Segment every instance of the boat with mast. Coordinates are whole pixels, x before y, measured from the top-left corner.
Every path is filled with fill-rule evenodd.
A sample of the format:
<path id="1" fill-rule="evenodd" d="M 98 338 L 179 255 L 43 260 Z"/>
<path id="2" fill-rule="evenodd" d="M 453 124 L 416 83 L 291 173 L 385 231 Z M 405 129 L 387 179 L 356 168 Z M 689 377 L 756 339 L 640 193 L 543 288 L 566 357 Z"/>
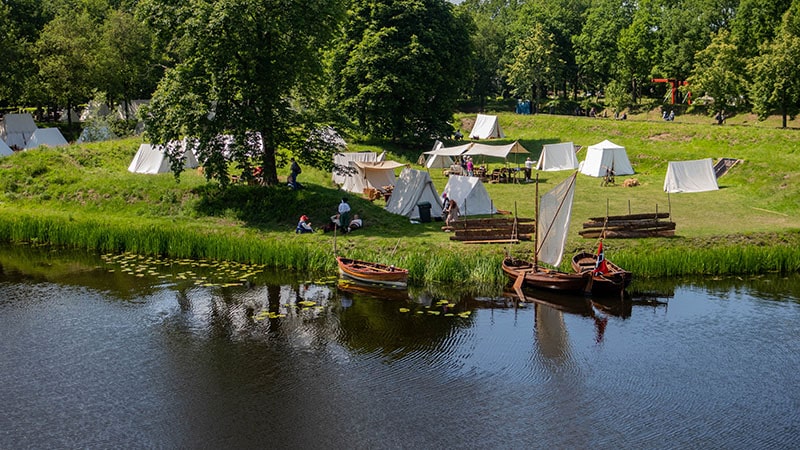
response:
<path id="1" fill-rule="evenodd" d="M 556 267 L 561 263 L 568 231 L 577 174 L 577 170 L 568 178 L 543 195 L 540 201 L 538 191 L 538 174 L 536 181 L 536 232 L 534 236 L 534 254 L 533 261 L 522 260 L 507 255 L 502 262 L 502 270 L 514 283 L 514 288 L 522 298 L 522 287 L 566 293 L 584 293 L 590 278 L 590 273 L 568 273 L 540 266 L 540 262 Z"/>

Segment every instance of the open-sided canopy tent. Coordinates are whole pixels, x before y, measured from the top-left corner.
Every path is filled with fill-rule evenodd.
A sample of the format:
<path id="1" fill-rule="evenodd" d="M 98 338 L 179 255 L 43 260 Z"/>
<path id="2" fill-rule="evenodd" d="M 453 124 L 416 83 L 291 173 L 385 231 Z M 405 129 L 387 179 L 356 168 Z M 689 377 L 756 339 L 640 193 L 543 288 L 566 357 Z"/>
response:
<path id="1" fill-rule="evenodd" d="M 429 169 L 433 168 L 440 169 L 449 167 L 454 163 L 451 155 L 441 154 L 437 151 L 445 149 L 444 144 L 440 141 L 436 139 L 432 151 L 423 152 L 418 160 L 418 164 L 423 165 Z"/>
<path id="2" fill-rule="evenodd" d="M 634 171 L 629 161 L 625 148 L 605 139 L 603 142 L 588 147 L 586 158 L 580 165 L 580 172 L 586 175 L 597 177 L 605 177 L 609 169 L 616 175 L 621 175 L 634 174 Z"/>
<path id="3" fill-rule="evenodd" d="M 712 161 L 709 157 L 708 159 L 673 162 L 669 162 L 664 184 L 664 191 L 670 193 L 687 193 L 719 190 Z"/>
<path id="4" fill-rule="evenodd" d="M 544 145 L 536 166 L 536 170 L 547 171 L 573 170 L 579 167 L 574 145 L 571 141 L 566 143 L 550 144 Z"/>
<path id="5" fill-rule="evenodd" d="M 4 141 L 0 140 L 0 156 L 9 156 L 13 154 L 13 151 Z"/>
<path id="6" fill-rule="evenodd" d="M 332 171 L 332 181 L 338 185 L 342 185 L 351 174 L 345 171 L 337 170 L 337 168 L 351 168 L 350 161 L 377 162 L 377 154 L 374 152 L 349 152 L 347 153 L 338 153 L 334 155 L 334 167 Z"/>
<path id="7" fill-rule="evenodd" d="M 142 143 L 129 166 L 128 171 L 135 173 L 152 174 L 168 173 L 171 172 L 171 164 L 164 147 L 159 145 L 154 145 Z M 176 145 L 183 151 L 185 168 L 194 168 L 198 167 L 197 159 L 192 151 L 186 151 L 184 142 L 179 142 L 169 145 Z"/>
<path id="8" fill-rule="evenodd" d="M 68 143 L 58 128 L 38 128 L 31 137 L 25 149 L 33 149 L 42 146 L 55 147 L 68 145 Z"/>
<path id="9" fill-rule="evenodd" d="M 448 199 L 455 200 L 459 207 L 460 213 L 465 216 L 474 215 L 493 214 L 497 212 L 493 205 L 492 201 L 484 185 L 478 177 L 452 175 L 448 178 L 448 182 L 444 189 Z"/>
<path id="10" fill-rule="evenodd" d="M 19 149 L 25 149 L 29 141 L 37 128 L 32 116 L 26 112 L 22 114 L 6 114 L 0 123 L 0 136 L 10 148 L 15 146 Z"/>
<path id="11" fill-rule="evenodd" d="M 463 154 L 468 156 L 480 155 L 505 159 L 507 159 L 509 154 L 527 154 L 529 153 L 517 140 L 514 143 L 502 145 L 493 145 L 478 143 L 473 143 L 469 149 Z"/>
<path id="12" fill-rule="evenodd" d="M 469 137 L 473 139 L 505 138 L 505 135 L 499 124 L 497 116 L 478 114 L 475 122 Z"/>
<path id="13" fill-rule="evenodd" d="M 396 177 L 394 170 L 405 165 L 394 161 L 378 161 L 374 162 L 358 161 L 351 161 L 350 165 L 355 168 L 357 172 L 351 176 L 347 177 L 341 188 L 346 191 L 357 193 L 363 193 L 365 188 L 375 188 L 379 189 L 385 186 L 394 186 Z"/>
<path id="14" fill-rule="evenodd" d="M 420 217 L 417 204 L 423 202 L 428 202 L 431 206 L 431 217 L 437 217 L 441 216 L 442 212 L 439 195 L 438 194 L 428 172 L 406 168 L 401 173 L 397 179 L 391 196 L 385 208 L 389 212 L 405 216 L 417 221 Z"/>

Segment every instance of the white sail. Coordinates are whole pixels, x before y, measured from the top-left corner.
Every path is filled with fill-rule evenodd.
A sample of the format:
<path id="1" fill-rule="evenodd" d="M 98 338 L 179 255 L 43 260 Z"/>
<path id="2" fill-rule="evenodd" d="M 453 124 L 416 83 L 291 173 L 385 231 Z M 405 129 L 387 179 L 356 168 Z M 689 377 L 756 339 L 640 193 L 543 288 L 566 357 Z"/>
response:
<path id="1" fill-rule="evenodd" d="M 538 260 L 553 266 L 558 266 L 562 260 L 570 222 L 577 172 L 543 195 L 540 201 L 537 225 Z"/>

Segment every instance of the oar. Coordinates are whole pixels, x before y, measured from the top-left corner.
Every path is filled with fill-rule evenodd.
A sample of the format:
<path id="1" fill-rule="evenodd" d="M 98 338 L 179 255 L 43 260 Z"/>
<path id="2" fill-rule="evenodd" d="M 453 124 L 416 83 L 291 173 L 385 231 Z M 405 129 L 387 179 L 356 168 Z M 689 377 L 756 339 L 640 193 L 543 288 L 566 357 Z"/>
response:
<path id="1" fill-rule="evenodd" d="M 525 276 L 524 272 L 521 272 L 518 276 L 513 285 L 513 287 L 515 291 L 520 298 L 521 299 L 525 299 L 524 294 L 522 290 L 522 286 L 524 281 L 524 276 Z"/>

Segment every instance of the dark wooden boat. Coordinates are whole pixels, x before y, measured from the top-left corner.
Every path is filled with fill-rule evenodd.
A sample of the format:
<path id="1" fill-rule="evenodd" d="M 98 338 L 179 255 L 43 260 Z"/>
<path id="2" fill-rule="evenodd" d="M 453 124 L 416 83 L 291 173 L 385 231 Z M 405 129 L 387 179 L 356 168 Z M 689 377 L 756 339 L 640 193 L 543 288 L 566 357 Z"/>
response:
<path id="1" fill-rule="evenodd" d="M 567 293 L 583 293 L 587 286 L 591 274 L 573 273 L 568 273 L 556 270 L 548 269 L 540 266 L 536 266 L 531 262 L 510 257 L 505 257 L 502 263 L 502 269 L 512 282 L 516 283 L 520 276 L 522 276 L 522 286 L 530 288 Z"/>
<path id="2" fill-rule="evenodd" d="M 340 257 L 336 257 L 341 277 L 351 279 L 363 283 L 402 288 L 407 287 L 408 274 L 408 270 L 389 265 Z"/>
<path id="3" fill-rule="evenodd" d="M 606 258 L 605 260 L 608 271 L 605 273 L 593 273 L 597 263 L 597 255 L 589 252 L 581 252 L 572 257 L 572 268 L 578 274 L 588 274 L 591 278 L 590 292 L 594 295 L 619 295 L 625 290 L 632 280 L 632 273 L 623 269 Z"/>

